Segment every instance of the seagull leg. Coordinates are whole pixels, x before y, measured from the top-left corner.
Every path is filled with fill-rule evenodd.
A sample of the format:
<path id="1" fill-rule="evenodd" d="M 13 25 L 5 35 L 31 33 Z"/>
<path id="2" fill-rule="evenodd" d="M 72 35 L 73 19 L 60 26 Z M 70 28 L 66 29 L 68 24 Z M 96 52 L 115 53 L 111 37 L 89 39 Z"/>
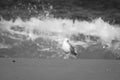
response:
<path id="1" fill-rule="evenodd" d="M 64 59 L 69 59 L 70 54 L 65 54 Z"/>

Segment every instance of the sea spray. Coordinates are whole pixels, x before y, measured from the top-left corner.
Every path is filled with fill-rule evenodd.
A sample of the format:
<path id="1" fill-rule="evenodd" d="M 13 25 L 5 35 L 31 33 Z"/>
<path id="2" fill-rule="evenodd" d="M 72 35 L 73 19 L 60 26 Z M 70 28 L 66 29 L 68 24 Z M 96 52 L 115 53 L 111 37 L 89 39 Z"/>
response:
<path id="1" fill-rule="evenodd" d="M 114 40 L 118 40 L 118 44 L 120 40 L 120 29 L 118 25 L 111 25 L 107 22 L 104 21 L 100 18 L 95 19 L 90 22 L 86 21 L 81 21 L 77 20 L 76 19 L 74 23 L 73 20 L 68 19 L 54 18 L 45 19 L 41 20 L 35 17 L 33 17 L 28 20 L 22 20 L 21 18 L 17 18 L 14 22 L 12 20 L 8 21 L 1 18 L 0 24 L 0 28 L 2 31 L 6 31 L 12 34 L 15 34 L 27 36 L 29 39 L 34 40 L 40 37 L 44 38 L 48 38 L 59 43 L 61 43 L 62 42 L 65 37 L 66 39 L 66 37 L 70 39 L 74 46 L 78 45 L 85 46 L 89 46 L 98 42 L 99 42 L 104 45 L 108 45 L 110 48 L 112 45 L 112 41 Z M 85 38 L 82 42 L 82 40 L 74 40 L 77 38 L 82 36 L 78 36 L 78 34 L 82 34 L 86 37 Z M 97 40 L 97 42 L 90 39 L 90 35 L 91 36 L 95 37 L 94 36 L 99 38 L 99 40 Z M 71 39 L 72 36 L 76 36 L 76 38 Z"/>

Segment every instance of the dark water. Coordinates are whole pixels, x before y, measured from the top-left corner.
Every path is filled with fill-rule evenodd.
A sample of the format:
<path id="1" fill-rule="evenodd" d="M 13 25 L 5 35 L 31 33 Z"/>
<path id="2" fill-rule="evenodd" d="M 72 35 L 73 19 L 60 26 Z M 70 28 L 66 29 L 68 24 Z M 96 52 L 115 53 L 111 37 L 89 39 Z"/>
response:
<path id="1" fill-rule="evenodd" d="M 0 14 L 4 16 L 7 19 L 12 18 L 10 17 L 16 18 L 16 16 L 21 16 L 23 18 L 27 17 L 29 18 L 31 16 L 35 16 L 43 10 L 43 6 L 45 10 L 48 10 L 50 5 L 52 5 L 54 9 L 52 11 L 51 9 L 51 14 L 54 14 L 55 17 L 69 18 L 74 19 L 86 20 L 90 20 L 97 17 L 101 17 L 105 20 L 110 22 L 112 24 L 119 24 L 120 20 L 119 21 L 120 15 L 120 10 L 119 12 L 120 6 L 120 1 L 118 0 L 91 0 L 93 1 L 89 0 L 0 0 L 0 10 L 1 8 Z M 27 12 L 28 7 L 31 8 L 33 8 L 32 12 Z M 34 11 L 37 10 L 37 12 Z"/>

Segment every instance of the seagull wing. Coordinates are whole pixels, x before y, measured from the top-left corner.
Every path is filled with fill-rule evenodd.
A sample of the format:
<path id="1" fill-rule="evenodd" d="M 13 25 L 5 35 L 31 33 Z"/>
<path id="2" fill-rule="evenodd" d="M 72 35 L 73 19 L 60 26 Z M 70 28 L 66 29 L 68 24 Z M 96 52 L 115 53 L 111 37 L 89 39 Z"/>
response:
<path id="1" fill-rule="evenodd" d="M 74 55 L 78 55 L 77 54 L 74 47 L 70 44 L 70 53 Z"/>

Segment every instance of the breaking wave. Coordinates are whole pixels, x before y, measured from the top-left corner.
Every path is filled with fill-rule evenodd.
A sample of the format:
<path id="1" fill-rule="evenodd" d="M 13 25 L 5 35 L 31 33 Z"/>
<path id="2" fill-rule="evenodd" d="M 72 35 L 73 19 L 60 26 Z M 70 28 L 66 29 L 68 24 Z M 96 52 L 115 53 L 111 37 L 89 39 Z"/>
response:
<path id="1" fill-rule="evenodd" d="M 1 18 L 0 24 L 0 28 L 2 31 L 6 31 L 12 34 L 15 34 L 27 36 L 28 39 L 34 40 L 40 37 L 45 38 L 47 38 L 58 42 L 61 43 L 61 41 L 65 38 L 69 38 L 74 45 L 79 45 L 84 46 L 89 44 L 90 43 L 94 43 L 99 42 L 105 45 L 111 46 L 113 41 L 116 40 L 119 44 L 120 38 L 120 29 L 119 25 L 110 25 L 109 23 L 104 21 L 100 18 L 95 19 L 90 22 L 86 21 L 82 21 L 76 20 L 74 21 L 69 19 L 53 18 L 48 18 L 40 20 L 40 19 L 33 17 L 28 20 L 23 20 L 20 18 L 18 18 L 14 21 L 10 20 L 10 21 L 5 20 Z M 91 37 L 94 37 L 99 38 L 95 40 L 95 41 L 91 39 Z M 84 35 L 84 41 L 81 40 L 82 36 L 80 35 Z"/>

